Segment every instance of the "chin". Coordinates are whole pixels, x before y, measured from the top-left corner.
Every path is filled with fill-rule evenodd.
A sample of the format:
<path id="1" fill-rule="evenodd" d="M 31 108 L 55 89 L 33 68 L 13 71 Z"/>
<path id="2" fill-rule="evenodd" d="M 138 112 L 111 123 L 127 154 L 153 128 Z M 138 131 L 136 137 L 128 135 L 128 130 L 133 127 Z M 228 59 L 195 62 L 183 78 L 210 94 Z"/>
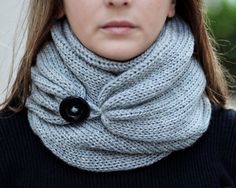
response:
<path id="1" fill-rule="evenodd" d="M 117 49 L 118 50 L 113 50 L 109 52 L 105 53 L 100 53 L 101 55 L 102 56 L 108 59 L 115 61 L 127 61 L 132 59 L 139 55 L 142 52 L 131 52 L 127 50 L 123 50 Z"/>
<path id="2" fill-rule="evenodd" d="M 106 56 L 106 58 L 114 61 L 124 61 L 122 62 L 127 61 L 132 59 L 136 56 L 126 56 L 122 55 L 118 56 L 117 55 L 115 56 Z"/>
<path id="3" fill-rule="evenodd" d="M 114 60 L 117 61 L 126 61 L 131 59 L 137 56 L 142 53 L 145 48 L 145 46 L 139 42 L 131 40 L 127 41 L 129 42 L 122 40 L 118 41 L 105 41 L 104 43 L 100 43 L 98 47 L 97 43 L 89 49 L 93 49 L 93 51 L 108 59 Z"/>

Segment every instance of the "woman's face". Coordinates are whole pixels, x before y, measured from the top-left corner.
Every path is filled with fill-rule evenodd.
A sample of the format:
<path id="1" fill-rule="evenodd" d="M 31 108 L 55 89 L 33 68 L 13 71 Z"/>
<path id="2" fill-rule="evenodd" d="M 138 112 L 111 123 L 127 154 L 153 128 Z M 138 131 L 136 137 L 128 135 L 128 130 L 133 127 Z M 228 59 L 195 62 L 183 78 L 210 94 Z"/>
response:
<path id="1" fill-rule="evenodd" d="M 73 31 L 80 41 L 85 46 L 96 54 L 112 60 L 123 61 L 131 59 L 145 51 L 155 40 L 159 34 L 165 22 L 167 17 L 173 17 L 175 13 L 175 2 L 172 0 L 63 0 L 64 4 L 64 10 L 63 14 L 65 14 Z"/>

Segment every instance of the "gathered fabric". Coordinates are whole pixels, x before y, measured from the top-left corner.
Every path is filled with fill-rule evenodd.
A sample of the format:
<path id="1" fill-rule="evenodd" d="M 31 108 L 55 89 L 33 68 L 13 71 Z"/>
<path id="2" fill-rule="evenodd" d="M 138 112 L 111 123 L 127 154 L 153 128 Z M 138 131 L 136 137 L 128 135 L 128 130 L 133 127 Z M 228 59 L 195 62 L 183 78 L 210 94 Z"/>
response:
<path id="1" fill-rule="evenodd" d="M 151 165 L 174 152 L 192 146 L 203 134 L 208 128 L 211 115 L 211 104 L 205 93 L 206 79 L 200 63 L 193 57 L 194 45 L 194 37 L 188 24 L 176 15 L 173 19 L 167 21 L 158 37 L 145 52 L 132 59 L 120 62 L 107 59 L 96 54 L 84 46 L 73 33 L 66 19 L 58 21 L 51 29 L 52 40 L 46 43 L 37 55 L 36 64 L 31 68 L 32 82 L 31 94 L 25 103 L 28 109 L 28 117 L 30 125 L 35 134 L 39 136 L 45 146 L 54 154 L 68 164 L 87 171 L 104 172 L 128 170 Z M 91 111 L 88 118 L 84 122 L 70 123 L 63 119 L 59 112 L 59 107 L 64 98 L 72 96 L 84 98 L 89 105 Z"/>

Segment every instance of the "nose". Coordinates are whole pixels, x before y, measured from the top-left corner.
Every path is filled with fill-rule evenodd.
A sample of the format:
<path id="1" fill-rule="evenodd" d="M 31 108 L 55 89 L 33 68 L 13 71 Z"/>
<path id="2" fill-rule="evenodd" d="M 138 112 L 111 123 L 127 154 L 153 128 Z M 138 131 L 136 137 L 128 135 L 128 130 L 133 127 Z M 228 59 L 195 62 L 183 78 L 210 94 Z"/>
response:
<path id="1" fill-rule="evenodd" d="M 132 0 L 105 0 L 107 6 L 112 6 L 116 7 L 114 6 L 118 7 L 122 6 L 126 6 L 130 5 L 130 4 Z"/>

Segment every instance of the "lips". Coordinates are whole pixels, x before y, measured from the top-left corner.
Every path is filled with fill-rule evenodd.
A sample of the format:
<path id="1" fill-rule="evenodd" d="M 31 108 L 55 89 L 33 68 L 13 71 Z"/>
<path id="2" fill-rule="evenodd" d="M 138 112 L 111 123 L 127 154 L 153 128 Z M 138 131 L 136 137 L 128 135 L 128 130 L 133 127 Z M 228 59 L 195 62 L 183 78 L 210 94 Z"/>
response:
<path id="1" fill-rule="evenodd" d="M 135 28 L 136 26 L 132 23 L 128 21 L 113 21 L 109 22 L 103 25 L 102 28 L 117 27 L 124 27 Z"/>
<path id="2" fill-rule="evenodd" d="M 126 21 L 112 21 L 107 23 L 102 26 L 102 30 L 106 32 L 107 33 L 115 35 L 122 35 L 127 34 L 134 30 L 136 27 L 132 22 Z"/>

